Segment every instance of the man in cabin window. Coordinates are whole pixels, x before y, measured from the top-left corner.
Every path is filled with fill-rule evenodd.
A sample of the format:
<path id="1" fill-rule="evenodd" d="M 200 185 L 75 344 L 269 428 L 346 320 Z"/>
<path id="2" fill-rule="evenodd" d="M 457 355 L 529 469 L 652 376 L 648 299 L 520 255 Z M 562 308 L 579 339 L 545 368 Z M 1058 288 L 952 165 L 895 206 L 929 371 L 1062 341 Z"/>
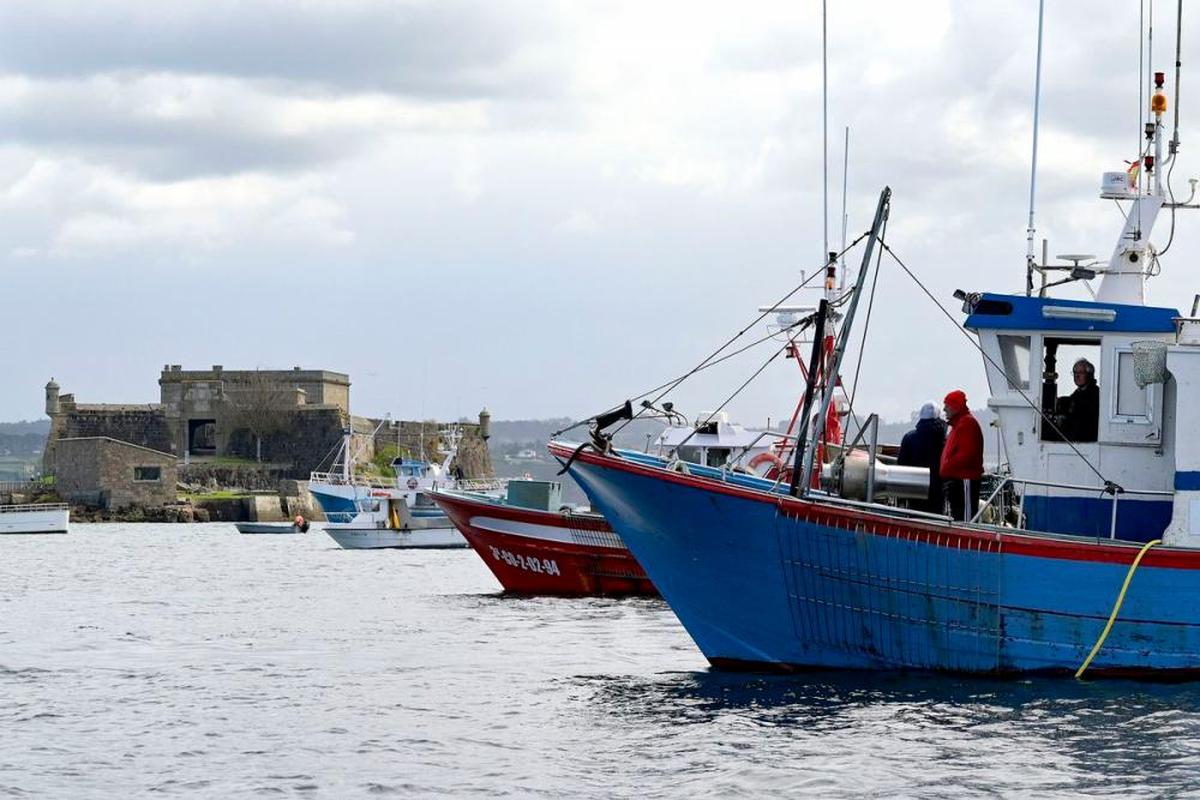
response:
<path id="1" fill-rule="evenodd" d="M 930 474 L 929 492 L 926 500 L 910 500 L 910 508 L 943 515 L 945 507 L 944 492 L 939 470 L 946 437 L 944 422 L 938 418 L 937 407 L 932 401 L 921 406 L 914 429 L 905 434 L 901 441 L 897 463 L 902 466 L 913 466 L 927 468 Z"/>
<path id="2" fill-rule="evenodd" d="M 1063 419 L 1063 433 L 1066 439 L 1072 442 L 1093 442 L 1097 441 L 1099 408 L 1099 391 L 1095 376 L 1095 366 L 1085 358 L 1080 358 L 1074 363 L 1072 373 L 1076 388 L 1070 396 L 1065 399 L 1065 415 Z"/>
<path id="3" fill-rule="evenodd" d="M 940 462 L 940 476 L 943 482 L 952 518 L 961 521 L 970 521 L 977 513 L 980 494 L 980 481 L 983 475 L 983 436 L 979 423 L 970 412 L 965 393 L 960 390 L 953 390 L 945 396 L 943 409 L 950 428 Z"/>

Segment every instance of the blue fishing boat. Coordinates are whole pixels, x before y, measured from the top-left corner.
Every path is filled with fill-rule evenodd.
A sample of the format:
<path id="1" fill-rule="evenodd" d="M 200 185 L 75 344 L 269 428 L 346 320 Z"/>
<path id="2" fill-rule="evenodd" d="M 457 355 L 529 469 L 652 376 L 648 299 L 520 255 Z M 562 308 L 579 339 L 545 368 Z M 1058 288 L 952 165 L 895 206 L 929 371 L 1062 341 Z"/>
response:
<path id="1" fill-rule="evenodd" d="M 606 429 L 633 416 L 630 403 L 594 418 L 588 443 L 553 442 L 550 448 L 632 552 L 712 665 L 732 669 L 914 669 L 993 674 L 1051 673 L 1200 678 L 1200 405 L 1200 295 L 1188 315 L 1145 303 L 1145 282 L 1161 269 L 1150 236 L 1159 213 L 1196 208 L 1193 197 L 1177 201 L 1164 179 L 1178 147 L 1164 160 L 1164 78 L 1157 73 L 1145 145 L 1133 170 L 1104 174 L 1100 196 L 1125 203 L 1125 224 L 1109 259 L 1062 255 L 1058 264 L 1034 257 L 1032 215 L 1025 295 L 957 291 L 965 317 L 955 322 L 982 356 L 1001 437 L 1003 462 L 978 510 L 960 519 L 905 507 L 928 486 L 928 471 L 886 459 L 876 440 L 877 419 L 870 416 L 850 445 L 821 451 L 821 422 L 839 390 L 839 370 L 874 253 L 879 249 L 911 275 L 909 267 L 883 239 L 891 192 L 881 194 L 854 287 L 839 295 L 830 260 L 825 297 L 812 317 L 814 344 L 792 472 L 773 481 L 746 474 L 734 458 L 719 466 L 682 465 L 677 457 L 656 457 L 614 448 Z M 1050 290 L 1064 282 L 1088 287 L 1091 300 L 1055 298 Z M 819 343 L 826 325 L 837 326 L 837 346 L 827 354 Z M 1091 397 L 1095 411 L 1081 412 L 1074 389 Z"/>

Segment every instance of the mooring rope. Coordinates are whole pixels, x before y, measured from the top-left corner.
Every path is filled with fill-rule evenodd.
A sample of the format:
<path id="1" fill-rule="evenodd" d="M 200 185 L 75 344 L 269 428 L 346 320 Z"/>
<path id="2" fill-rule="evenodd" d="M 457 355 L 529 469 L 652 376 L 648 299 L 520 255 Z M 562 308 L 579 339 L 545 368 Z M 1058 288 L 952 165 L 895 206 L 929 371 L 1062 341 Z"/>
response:
<path id="1" fill-rule="evenodd" d="M 1161 538 L 1149 541 L 1143 546 L 1129 567 L 1122 586 L 1104 629 L 1085 660 L 1075 673 L 1074 677 L 1077 679 L 1081 678 L 1103 645 L 1113 626 L 1117 616 L 1122 606 L 1133 576 L 1142 559 L 1149 549 L 1161 543 Z"/>

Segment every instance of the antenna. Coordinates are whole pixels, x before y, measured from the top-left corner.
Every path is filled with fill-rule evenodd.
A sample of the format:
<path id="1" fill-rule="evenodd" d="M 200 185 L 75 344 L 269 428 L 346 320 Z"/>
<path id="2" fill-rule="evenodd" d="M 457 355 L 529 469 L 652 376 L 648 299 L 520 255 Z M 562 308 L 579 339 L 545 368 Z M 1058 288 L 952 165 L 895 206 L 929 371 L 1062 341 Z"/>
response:
<path id="1" fill-rule="evenodd" d="M 839 253 L 846 253 L 846 223 L 851 219 L 846 214 L 846 184 L 847 176 L 850 172 L 850 126 L 846 125 L 846 144 L 841 147 L 841 246 L 838 250 Z M 845 267 L 841 271 L 841 281 L 838 286 L 838 291 L 846 291 L 846 272 Z"/>
<path id="2" fill-rule="evenodd" d="M 1169 153 L 1173 160 L 1179 149 L 1180 80 L 1181 62 L 1181 23 L 1183 0 L 1178 0 L 1177 11 L 1177 35 L 1176 44 L 1175 77 L 1174 130 L 1169 146 Z"/>
<path id="3" fill-rule="evenodd" d="M 1044 20 L 1044 0 L 1039 0 L 1039 6 L 1034 104 L 1032 148 L 1029 210 L 1027 232 L 1027 272 L 1026 295 L 1031 296 L 1033 289 L 1033 274 L 1036 264 L 1034 244 L 1036 232 L 1035 219 L 1035 205 L 1040 105 L 1040 93 Z"/>
<path id="4" fill-rule="evenodd" d="M 822 261 L 828 263 L 829 243 L 828 202 L 828 107 L 827 84 L 827 0 L 822 0 L 822 110 L 823 132 L 823 208 L 824 230 Z"/>

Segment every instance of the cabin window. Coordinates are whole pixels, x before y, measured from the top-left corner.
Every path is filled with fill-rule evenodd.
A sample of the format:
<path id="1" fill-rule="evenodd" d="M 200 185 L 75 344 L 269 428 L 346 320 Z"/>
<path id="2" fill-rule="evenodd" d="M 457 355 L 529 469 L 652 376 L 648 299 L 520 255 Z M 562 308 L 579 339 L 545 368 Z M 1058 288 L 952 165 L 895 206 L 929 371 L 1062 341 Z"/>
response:
<path id="1" fill-rule="evenodd" d="M 1119 417 L 1133 418 L 1148 421 L 1150 413 L 1149 387 L 1139 388 L 1134 379 L 1133 353 L 1117 351 L 1116 356 L 1117 378 L 1115 415 Z"/>
<path id="2" fill-rule="evenodd" d="M 1043 441 L 1069 441 L 1079 443 L 1096 442 L 1098 437 L 1100 385 L 1102 380 L 1100 369 L 1100 343 L 1093 339 L 1060 337 L 1046 337 L 1044 341 L 1041 399 L 1042 420 L 1041 429 Z"/>
<path id="3" fill-rule="evenodd" d="M 724 465 L 729 455 L 729 448 L 708 448 L 705 462 L 707 466 L 716 467 L 720 467 Z"/>
<path id="4" fill-rule="evenodd" d="M 161 480 L 161 467 L 155 466 L 135 466 L 133 480 L 136 482 L 152 482 Z"/>
<path id="5" fill-rule="evenodd" d="M 1015 388 L 1024 390 L 1029 388 L 1031 338 L 1027 335 L 1010 335 L 1000 334 L 998 339 L 1005 376 L 1008 382 L 1007 389 Z"/>
<path id="6" fill-rule="evenodd" d="M 702 463 L 702 448 L 691 446 L 682 446 L 676 449 L 676 455 L 680 460 L 691 463 Z"/>

